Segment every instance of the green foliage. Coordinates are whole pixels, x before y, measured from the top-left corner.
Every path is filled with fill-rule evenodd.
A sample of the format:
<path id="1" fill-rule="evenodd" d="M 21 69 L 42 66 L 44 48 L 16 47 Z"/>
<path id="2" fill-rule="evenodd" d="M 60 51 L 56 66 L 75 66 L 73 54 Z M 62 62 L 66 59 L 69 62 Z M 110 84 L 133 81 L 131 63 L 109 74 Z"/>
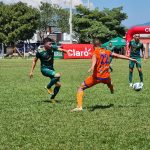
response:
<path id="1" fill-rule="evenodd" d="M 114 8 L 111 10 L 110 10 L 106 8 L 102 11 L 98 11 L 100 10 L 97 8 L 93 10 L 89 10 L 89 9 L 81 5 L 80 5 L 76 7 L 77 13 L 75 14 L 74 15 L 73 21 L 74 29 L 76 35 L 81 43 L 85 43 L 89 42 L 94 38 L 99 38 L 104 42 L 114 37 L 119 36 L 124 36 L 125 32 L 125 27 L 121 25 L 121 22 L 127 18 L 127 16 L 124 12 L 123 14 L 122 11 L 123 7 Z"/>
<path id="2" fill-rule="evenodd" d="M 60 29 L 61 27 L 61 32 L 64 33 L 65 32 L 69 32 L 69 11 L 66 9 L 59 8 L 58 10 L 57 21 L 57 25 Z"/>
<path id="3" fill-rule="evenodd" d="M 47 31 L 47 27 L 49 26 L 53 26 L 55 25 L 55 21 L 54 17 L 56 8 L 57 10 L 57 5 L 54 5 L 50 3 L 47 3 L 41 2 L 40 11 L 40 19 L 39 26 L 39 30 L 42 31 L 46 32 Z"/>
<path id="4" fill-rule="evenodd" d="M 40 36 L 43 40 L 44 36 L 43 33 L 46 33 L 47 35 L 48 27 L 54 27 L 61 28 L 61 31 L 64 32 L 68 32 L 69 25 L 68 24 L 68 18 L 69 14 L 67 10 L 63 9 L 60 7 L 58 5 L 45 2 L 41 2 L 40 11 L 40 15 L 39 30 Z"/>
<path id="5" fill-rule="evenodd" d="M 31 81 L 28 76 L 31 66 L 32 60 L 18 59 L 0 59 L 0 104 L 0 149 L 5 150 L 15 149 L 22 150 L 150 150 L 150 102 L 149 98 L 150 94 L 150 84 L 149 80 L 150 72 L 149 68 L 150 64 L 149 60 L 143 65 L 144 81 L 144 88 L 139 93 L 129 88 L 128 81 L 128 61 L 122 60 L 113 60 L 113 67 L 112 80 L 115 87 L 115 93 L 111 95 L 106 85 L 100 84 L 86 90 L 85 92 L 83 104 L 84 108 L 84 112 L 71 113 L 70 110 L 76 106 L 76 94 L 77 88 L 89 74 L 86 73 L 92 60 L 55 60 L 55 68 L 57 72 L 62 72 L 62 79 L 61 77 L 62 86 L 57 98 L 62 103 L 52 104 L 48 102 L 49 96 L 43 87 L 49 82 L 49 78 L 43 77 L 40 71 L 40 64 L 39 61 L 35 69 L 34 77 Z M 139 81 L 138 73 L 136 69 L 134 71 L 134 82 Z"/>
<path id="6" fill-rule="evenodd" d="M 31 39 L 36 31 L 38 24 L 39 15 L 39 11 L 37 9 L 30 7 L 32 6 L 27 6 L 27 4 L 21 2 L 17 2 L 19 3 L 7 5 L 5 4 L 1 4 L 0 7 L 0 42 L 2 42 L 6 44 L 15 43 L 20 40 L 23 41 L 29 39 Z"/>

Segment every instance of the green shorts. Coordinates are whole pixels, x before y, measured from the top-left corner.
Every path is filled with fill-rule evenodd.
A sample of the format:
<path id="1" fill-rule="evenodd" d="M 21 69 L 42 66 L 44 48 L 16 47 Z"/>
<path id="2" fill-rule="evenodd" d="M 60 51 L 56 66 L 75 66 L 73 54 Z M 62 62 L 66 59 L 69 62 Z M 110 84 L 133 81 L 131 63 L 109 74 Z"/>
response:
<path id="1" fill-rule="evenodd" d="M 134 68 L 135 65 L 135 63 L 137 68 L 141 68 L 141 58 L 133 58 L 135 59 L 139 62 L 138 63 L 132 62 L 134 61 L 129 61 L 129 68 Z"/>
<path id="2" fill-rule="evenodd" d="M 54 77 L 56 73 L 55 71 L 45 67 L 43 68 L 41 68 L 41 72 L 44 76 L 52 78 L 54 78 Z"/>

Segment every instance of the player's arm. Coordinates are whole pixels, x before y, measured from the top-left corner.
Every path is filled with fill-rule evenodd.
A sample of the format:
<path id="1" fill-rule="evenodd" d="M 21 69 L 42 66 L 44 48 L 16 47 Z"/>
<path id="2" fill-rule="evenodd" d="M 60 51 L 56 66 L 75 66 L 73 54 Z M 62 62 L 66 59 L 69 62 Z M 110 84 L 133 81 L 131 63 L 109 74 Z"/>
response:
<path id="1" fill-rule="evenodd" d="M 69 51 L 65 49 L 61 48 L 58 48 L 59 51 L 66 53 L 69 55 Z"/>
<path id="2" fill-rule="evenodd" d="M 128 47 L 130 50 L 131 48 L 131 42 L 130 40 Z"/>
<path id="3" fill-rule="evenodd" d="M 124 59 L 133 61 L 137 63 L 137 60 L 126 56 L 125 55 L 121 55 L 116 53 L 112 53 L 112 56 L 116 58 Z"/>
<path id="4" fill-rule="evenodd" d="M 92 57 L 92 62 L 91 66 L 88 71 L 89 72 L 93 71 L 96 63 L 96 56 L 95 53 Z"/>
<path id="5" fill-rule="evenodd" d="M 131 42 L 130 40 L 128 47 L 128 48 L 131 52 L 132 44 L 131 46 Z M 126 52 L 126 57 L 127 55 L 127 50 Z"/>
<path id="6" fill-rule="evenodd" d="M 52 48 L 55 50 L 57 50 L 68 54 L 69 56 L 69 52 L 65 49 L 62 48 L 55 45 L 52 45 Z"/>
<path id="7" fill-rule="evenodd" d="M 38 58 L 35 57 L 33 60 L 31 70 L 29 76 L 31 79 L 33 76 L 33 72 L 37 62 Z"/>
<path id="8" fill-rule="evenodd" d="M 142 51 L 142 57 L 144 58 L 144 62 L 146 62 L 146 57 L 145 48 L 143 44 L 142 45 L 141 49 Z"/>

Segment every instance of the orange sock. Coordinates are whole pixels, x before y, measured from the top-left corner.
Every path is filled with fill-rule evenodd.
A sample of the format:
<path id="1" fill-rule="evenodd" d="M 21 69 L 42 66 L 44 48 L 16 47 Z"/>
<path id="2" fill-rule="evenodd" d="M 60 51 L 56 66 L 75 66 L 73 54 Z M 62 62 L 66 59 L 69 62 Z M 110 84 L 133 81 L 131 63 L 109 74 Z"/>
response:
<path id="1" fill-rule="evenodd" d="M 78 107 L 82 107 L 82 104 L 84 92 L 82 91 L 78 91 L 77 94 L 77 105 Z"/>

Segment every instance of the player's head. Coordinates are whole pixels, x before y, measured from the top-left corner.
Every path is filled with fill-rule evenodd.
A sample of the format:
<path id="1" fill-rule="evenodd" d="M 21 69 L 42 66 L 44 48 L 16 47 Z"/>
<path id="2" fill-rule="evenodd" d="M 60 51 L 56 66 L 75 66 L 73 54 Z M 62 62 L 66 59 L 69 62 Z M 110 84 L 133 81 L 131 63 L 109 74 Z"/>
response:
<path id="1" fill-rule="evenodd" d="M 136 40 L 134 41 L 139 41 L 140 37 L 140 34 L 136 34 L 132 37 Z"/>
<path id="2" fill-rule="evenodd" d="M 99 39 L 94 39 L 93 42 L 94 47 L 100 47 L 102 43 L 101 42 Z"/>
<path id="3" fill-rule="evenodd" d="M 109 42 L 109 46 L 112 46 L 112 42 Z"/>
<path id="4" fill-rule="evenodd" d="M 44 46 L 46 50 L 51 48 L 52 44 L 53 42 L 54 44 L 54 40 L 50 38 L 46 37 L 48 38 L 44 38 L 43 41 Z"/>

